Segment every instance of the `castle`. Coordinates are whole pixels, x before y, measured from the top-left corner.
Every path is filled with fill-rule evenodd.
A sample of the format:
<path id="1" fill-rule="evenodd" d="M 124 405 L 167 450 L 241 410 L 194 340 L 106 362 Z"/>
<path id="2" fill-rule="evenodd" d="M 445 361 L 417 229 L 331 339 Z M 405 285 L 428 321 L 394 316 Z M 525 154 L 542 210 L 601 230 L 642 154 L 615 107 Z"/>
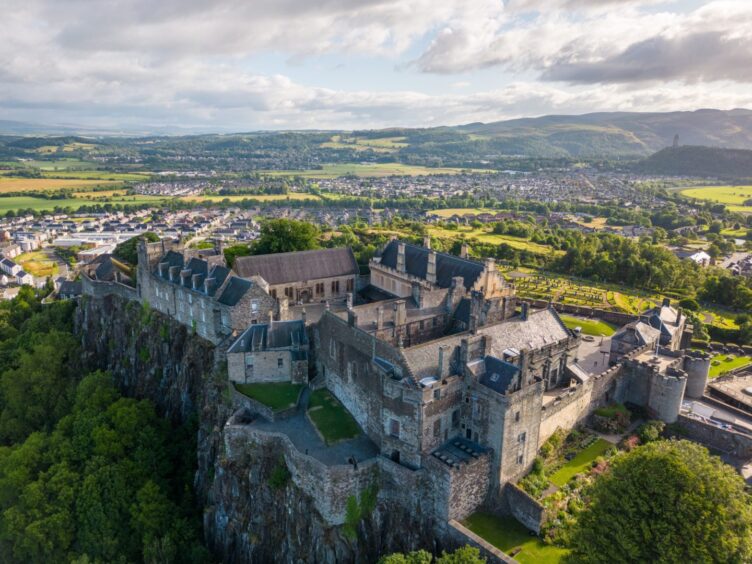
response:
<path id="1" fill-rule="evenodd" d="M 158 243 L 140 244 L 136 298 L 177 320 L 218 346 L 226 359 L 229 379 L 234 382 L 292 382 L 329 390 L 351 414 L 364 434 L 358 441 L 310 453 L 274 416 L 238 394 L 238 414 L 227 423 L 228 445 L 245 440 L 272 441 L 283 453 L 295 484 L 316 500 L 318 510 L 331 525 L 344 523 L 348 496 L 357 496 L 370 482 L 379 484 L 379 498 L 430 514 L 439 529 L 484 507 L 508 511 L 537 531 L 525 497 L 513 484 L 530 470 L 540 446 L 558 428 L 569 429 L 587 420 L 596 409 L 618 401 L 643 406 L 651 415 L 670 423 L 676 420 L 684 397 L 701 397 L 705 389 L 710 363 L 708 356 L 683 350 L 692 330 L 685 317 L 667 302 L 625 328 L 618 334 L 610 368 L 591 374 L 579 364 L 582 336 L 566 327 L 552 306 L 536 310 L 518 299 L 491 259 L 481 262 L 434 251 L 426 241 L 422 247 L 393 239 L 370 260 L 370 279 L 358 282 L 352 275 L 351 253 L 338 253 L 347 260 L 341 267 L 329 265 L 321 272 L 352 280 L 350 297 L 338 308 L 327 302 L 319 320 L 288 319 L 287 296 L 272 295 L 262 273 L 264 261 L 245 279 L 226 267 L 221 256 L 207 256 Z M 310 300 L 308 272 L 283 278 L 296 297 Z M 283 416 L 296 416 L 293 408 Z"/>

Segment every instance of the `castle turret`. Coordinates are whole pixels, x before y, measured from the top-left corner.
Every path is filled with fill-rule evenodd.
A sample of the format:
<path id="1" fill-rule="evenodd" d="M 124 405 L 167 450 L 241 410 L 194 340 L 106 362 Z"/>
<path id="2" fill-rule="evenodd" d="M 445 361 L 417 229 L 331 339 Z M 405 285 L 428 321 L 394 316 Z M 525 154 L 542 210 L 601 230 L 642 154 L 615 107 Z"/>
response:
<path id="1" fill-rule="evenodd" d="M 705 353 L 694 353 L 684 357 L 684 370 L 687 374 L 687 382 L 685 395 L 690 398 L 702 398 L 704 394 L 707 384 L 711 361 L 710 356 Z"/>

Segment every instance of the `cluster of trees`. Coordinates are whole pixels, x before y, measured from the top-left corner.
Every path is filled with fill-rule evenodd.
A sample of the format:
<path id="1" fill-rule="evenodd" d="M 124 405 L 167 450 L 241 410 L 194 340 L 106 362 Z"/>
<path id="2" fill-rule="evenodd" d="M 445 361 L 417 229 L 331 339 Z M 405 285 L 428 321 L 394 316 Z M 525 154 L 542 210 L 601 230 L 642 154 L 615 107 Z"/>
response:
<path id="1" fill-rule="evenodd" d="M 259 238 L 248 245 L 242 244 L 231 246 L 223 251 L 228 264 L 231 268 L 237 257 L 255 254 L 263 254 L 280 253 L 315 249 L 319 247 L 319 232 L 316 226 L 308 222 L 288 219 L 268 219 L 262 223 Z"/>
<path id="2" fill-rule="evenodd" d="M 201 543 L 201 523 L 192 494 L 192 476 L 195 471 L 194 425 L 173 429 L 156 414 L 153 403 L 121 397 L 109 374 L 97 372 L 82 377 L 78 341 L 72 333 L 73 304 L 67 301 L 44 305 L 29 287 L 24 287 L 13 301 L 0 303 L 0 520 L 0 560 L 15 562 L 81 562 L 96 561 L 207 562 L 209 555 Z"/>

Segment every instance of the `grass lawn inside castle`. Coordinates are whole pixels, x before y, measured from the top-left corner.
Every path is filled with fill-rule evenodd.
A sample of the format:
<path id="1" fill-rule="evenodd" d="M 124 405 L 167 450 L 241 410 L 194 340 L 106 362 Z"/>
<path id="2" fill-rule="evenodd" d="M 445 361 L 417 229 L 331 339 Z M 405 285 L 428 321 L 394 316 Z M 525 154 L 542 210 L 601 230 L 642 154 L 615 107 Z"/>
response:
<path id="1" fill-rule="evenodd" d="M 360 433 L 360 429 L 354 418 L 334 396 L 327 389 L 320 389 L 311 393 L 309 404 L 308 415 L 311 420 L 326 443 L 330 445 L 339 441 L 357 437 Z"/>
<path id="2" fill-rule="evenodd" d="M 598 319 L 588 319 L 572 316 L 560 314 L 561 321 L 570 329 L 573 329 L 577 327 L 581 328 L 583 334 L 594 336 L 610 336 L 614 334 L 617 328 L 614 325 Z"/>
<path id="3" fill-rule="evenodd" d="M 472 531 L 507 554 L 514 554 L 514 559 L 523 564 L 554 564 L 559 562 L 570 552 L 566 549 L 544 543 L 540 538 L 533 536 L 529 530 L 512 517 L 502 517 L 482 512 L 477 512 L 466 519 L 463 524 Z"/>
<path id="4" fill-rule="evenodd" d="M 241 393 L 267 406 L 276 411 L 288 408 L 294 406 L 297 400 L 303 385 L 283 382 L 280 383 L 265 383 L 243 384 L 235 384 L 237 390 Z"/>
<path id="5" fill-rule="evenodd" d="M 752 357 L 746 356 L 739 356 L 723 354 L 720 354 L 713 357 L 711 361 L 711 365 L 709 373 L 709 378 L 716 378 L 729 371 L 737 369 L 752 364 Z"/>

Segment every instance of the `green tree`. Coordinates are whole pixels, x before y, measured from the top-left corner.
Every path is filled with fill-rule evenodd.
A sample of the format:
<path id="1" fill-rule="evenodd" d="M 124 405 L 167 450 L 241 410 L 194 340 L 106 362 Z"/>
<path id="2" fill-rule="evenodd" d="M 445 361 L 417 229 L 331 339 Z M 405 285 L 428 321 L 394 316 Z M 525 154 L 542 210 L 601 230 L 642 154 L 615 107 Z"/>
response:
<path id="1" fill-rule="evenodd" d="M 482 564 L 487 561 L 480 556 L 479 549 L 471 546 L 464 546 L 451 553 L 444 552 L 435 560 L 436 564 Z M 428 551 L 422 550 L 418 550 L 407 553 L 396 553 L 383 557 L 379 560 L 379 564 L 431 564 L 433 557 Z"/>
<path id="2" fill-rule="evenodd" d="M 285 219 L 271 219 L 264 222 L 261 227 L 260 236 L 253 245 L 252 250 L 254 254 L 264 254 L 300 251 L 318 248 L 318 228 L 309 222 Z"/>
<path id="3" fill-rule="evenodd" d="M 139 236 L 133 237 L 117 245 L 112 255 L 119 260 L 132 265 L 136 265 L 138 261 L 137 252 L 139 240 L 142 238 L 149 242 L 156 242 L 160 240 L 158 234 L 151 232 L 146 232 Z"/>
<path id="4" fill-rule="evenodd" d="M 711 457 L 704 447 L 685 441 L 656 441 L 614 459 L 611 470 L 595 481 L 589 492 L 590 503 L 580 516 L 572 538 L 573 557 L 576 562 L 603 563 L 653 562 L 658 563 L 719 562 L 749 562 L 752 557 L 752 508 L 742 477 L 716 457 Z"/>

